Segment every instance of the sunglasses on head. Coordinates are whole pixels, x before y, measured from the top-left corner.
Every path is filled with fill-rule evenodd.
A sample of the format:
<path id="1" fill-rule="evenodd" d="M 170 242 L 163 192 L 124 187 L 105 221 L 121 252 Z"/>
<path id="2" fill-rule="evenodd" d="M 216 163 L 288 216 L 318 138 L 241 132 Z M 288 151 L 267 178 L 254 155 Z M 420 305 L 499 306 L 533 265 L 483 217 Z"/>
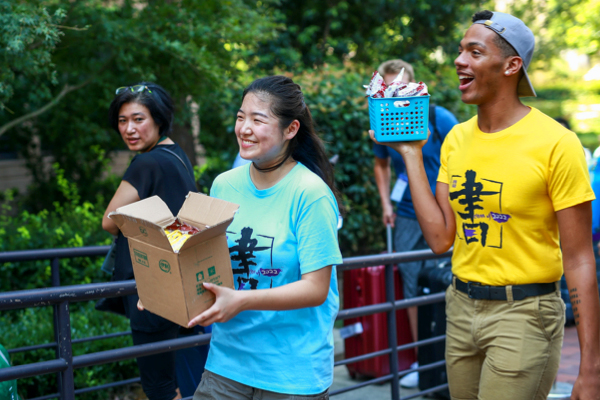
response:
<path id="1" fill-rule="evenodd" d="M 119 95 L 123 93 L 128 90 L 131 90 L 132 93 L 136 93 L 141 92 L 145 89 L 150 93 L 152 93 L 152 91 L 145 85 L 135 85 L 133 86 L 129 86 L 116 88 L 115 95 Z"/>

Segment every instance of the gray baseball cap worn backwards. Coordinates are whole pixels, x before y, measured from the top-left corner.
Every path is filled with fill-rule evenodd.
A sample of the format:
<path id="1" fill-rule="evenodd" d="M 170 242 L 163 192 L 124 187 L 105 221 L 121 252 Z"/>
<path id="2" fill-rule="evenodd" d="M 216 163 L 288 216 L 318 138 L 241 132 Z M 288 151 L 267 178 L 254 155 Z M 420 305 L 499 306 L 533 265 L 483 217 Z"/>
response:
<path id="1" fill-rule="evenodd" d="M 519 19 L 509 14 L 494 11 L 491 20 L 479 20 L 474 22 L 474 24 L 481 24 L 495 32 L 513 47 L 519 56 L 523 61 L 523 75 L 518 85 L 518 93 L 519 97 L 537 96 L 535 92 L 527 73 L 527 69 L 531 61 L 535 44 L 535 39 L 531 30 Z"/>

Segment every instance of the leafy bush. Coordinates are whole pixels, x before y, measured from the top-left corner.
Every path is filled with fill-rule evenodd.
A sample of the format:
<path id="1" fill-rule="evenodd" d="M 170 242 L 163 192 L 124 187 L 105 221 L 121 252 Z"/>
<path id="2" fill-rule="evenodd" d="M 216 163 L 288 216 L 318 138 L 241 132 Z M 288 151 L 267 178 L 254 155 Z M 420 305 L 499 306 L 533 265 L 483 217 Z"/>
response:
<path id="1" fill-rule="evenodd" d="M 4 345 L 8 348 L 15 348 L 53 342 L 54 338 L 53 327 L 53 315 L 51 307 L 22 309 L 0 315 L 0 334 Z M 114 314 L 97 312 L 94 308 L 94 302 L 71 304 L 71 331 L 73 340 L 99 335 L 129 330 L 129 324 L 126 318 Z M 135 360 L 126 360 L 119 362 L 78 369 L 74 370 L 75 389 L 84 388 L 127 379 L 138 376 Z M 57 374 L 47 374 L 19 380 L 17 385 L 20 396 L 25 399 L 55 393 L 57 389 Z M 73 356 L 108 350 L 132 345 L 130 335 L 97 341 L 73 344 Z M 54 348 L 50 348 L 12 354 L 12 365 L 24 365 L 53 359 L 56 357 Z M 78 395 L 78 399 L 94 400 L 107 398 L 107 390 Z"/>
<path id="2" fill-rule="evenodd" d="M 103 198 L 99 197 L 95 204 L 86 201 L 81 203 L 77 187 L 65 179 L 61 168 L 55 163 L 56 184 L 67 201 L 62 203 L 55 202 L 45 209 L 36 213 L 25 211 L 13 216 L 11 203 L 12 197 L 10 192 L 5 194 L 6 199 L 0 212 L 0 251 L 8 251 L 106 245 L 111 243 L 111 237 L 101 229 L 101 222 L 105 207 Z M 0 272 L 4 278 L 0 284 L 0 290 L 5 291 L 47 287 L 51 285 L 51 275 L 49 262 L 44 260 L 30 262 L 6 263 L 0 264 Z M 79 258 L 61 260 L 61 284 L 67 285 L 106 281 L 100 270 L 102 259 Z"/>
<path id="3" fill-rule="evenodd" d="M 314 72 L 306 72 L 292 78 L 302 87 L 306 100 L 316 124 L 317 130 L 326 143 L 326 147 L 330 156 L 336 154 L 340 157 L 335 167 L 335 176 L 336 184 L 341 192 L 347 211 L 343 227 L 340 231 L 340 245 L 344 256 L 367 254 L 383 249 L 384 237 L 384 230 L 379 217 L 379 198 L 373 175 L 373 164 L 372 143 L 368 135 L 369 124 L 368 107 L 362 86 L 371 74 L 362 69 L 348 65 L 345 69 L 327 66 Z"/>
<path id="4" fill-rule="evenodd" d="M 55 185 L 60 189 L 61 195 L 68 200 L 63 203 L 54 202 L 48 209 L 35 213 L 25 211 L 13 216 L 11 192 L 5 193 L 5 201 L 0 212 L 0 251 L 6 251 L 101 245 L 109 244 L 112 238 L 101 229 L 101 221 L 105 207 L 103 198 L 99 198 L 95 204 L 80 201 L 78 188 L 64 178 L 63 171 L 58 165 L 54 165 L 56 180 Z M 46 343 L 54 341 L 52 308 L 42 307 L 5 312 L 0 315 L 0 337 L 4 346 L 9 349 Z M 72 339 L 130 330 L 128 320 L 124 317 L 96 311 L 93 302 L 70 304 Z M 8 262 L 0 264 L 0 272 L 3 277 L 0 284 L 0 290 L 7 291 L 51 287 L 51 273 L 49 260 L 25 262 Z M 138 376 L 135 360 L 128 360 L 118 363 L 91 367 L 75 371 L 76 388 L 93 386 Z M 100 269 L 102 257 L 90 258 L 61 259 L 60 264 L 61 285 L 70 285 L 107 281 L 108 277 Z M 57 385 L 55 373 L 18 380 L 18 391 L 23 398 L 31 398 L 56 392 Z M 130 336 L 72 345 L 74 356 L 132 345 Z M 55 358 L 55 349 L 43 349 L 30 352 L 12 354 L 13 365 L 28 364 Z M 86 399 L 106 399 L 106 391 L 77 396 Z"/>

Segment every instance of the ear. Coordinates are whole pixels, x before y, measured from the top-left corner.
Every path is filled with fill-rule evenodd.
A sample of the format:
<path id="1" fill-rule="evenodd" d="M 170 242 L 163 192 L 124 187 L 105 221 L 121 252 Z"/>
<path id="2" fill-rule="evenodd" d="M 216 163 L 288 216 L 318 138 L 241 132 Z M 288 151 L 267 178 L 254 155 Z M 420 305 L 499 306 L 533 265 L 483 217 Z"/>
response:
<path id="1" fill-rule="evenodd" d="M 287 140 L 291 140 L 294 136 L 295 137 L 298 132 L 300 127 L 300 122 L 297 120 L 293 120 L 290 124 L 283 132 L 284 136 Z"/>
<path id="2" fill-rule="evenodd" d="M 504 75 L 509 77 L 519 73 L 523 65 L 523 62 L 521 58 L 517 56 L 512 56 L 514 57 L 509 57 L 506 61 L 504 71 Z"/>

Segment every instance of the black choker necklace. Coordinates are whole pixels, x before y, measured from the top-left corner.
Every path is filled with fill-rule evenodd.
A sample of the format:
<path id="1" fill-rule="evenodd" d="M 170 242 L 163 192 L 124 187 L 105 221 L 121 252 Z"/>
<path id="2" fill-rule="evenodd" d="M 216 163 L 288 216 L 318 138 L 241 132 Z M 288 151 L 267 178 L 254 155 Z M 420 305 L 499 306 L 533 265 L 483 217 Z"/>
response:
<path id="1" fill-rule="evenodd" d="M 252 162 L 253 167 L 257 170 L 261 172 L 271 172 L 277 169 L 283 165 L 290 156 L 290 154 L 288 154 L 281 162 L 271 167 L 263 168 L 258 167 L 255 162 Z"/>

